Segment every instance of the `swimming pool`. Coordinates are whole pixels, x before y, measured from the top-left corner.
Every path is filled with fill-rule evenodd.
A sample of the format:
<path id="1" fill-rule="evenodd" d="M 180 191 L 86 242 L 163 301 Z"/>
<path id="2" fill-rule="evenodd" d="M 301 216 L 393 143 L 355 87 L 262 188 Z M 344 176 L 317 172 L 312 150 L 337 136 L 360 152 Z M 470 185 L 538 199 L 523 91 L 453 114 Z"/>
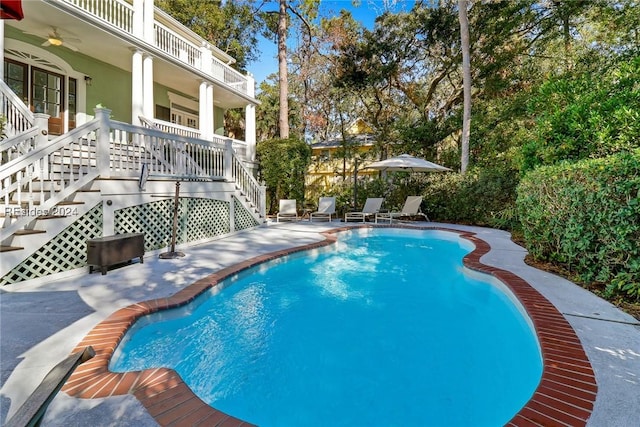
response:
<path id="1" fill-rule="evenodd" d="M 197 395 L 218 409 L 260 426 L 325 425 L 371 426 L 380 425 L 504 425 L 531 397 L 542 375 L 540 350 L 527 318 L 517 303 L 496 280 L 463 271 L 461 260 L 473 247 L 453 233 L 391 229 L 365 229 L 341 234 L 337 244 L 322 250 L 310 251 L 256 267 L 224 282 L 226 287 L 179 309 L 144 317 L 130 330 L 110 364 L 114 372 L 165 366 L 176 369 Z M 167 337 L 178 337 L 178 342 L 167 341 Z"/>

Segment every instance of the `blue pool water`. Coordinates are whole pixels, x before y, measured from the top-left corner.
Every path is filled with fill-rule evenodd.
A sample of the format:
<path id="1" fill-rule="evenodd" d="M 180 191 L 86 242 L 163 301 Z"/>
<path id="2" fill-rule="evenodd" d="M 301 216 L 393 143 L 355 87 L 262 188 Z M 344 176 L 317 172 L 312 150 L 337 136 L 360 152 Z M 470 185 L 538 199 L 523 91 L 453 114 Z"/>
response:
<path id="1" fill-rule="evenodd" d="M 501 289 L 503 285 L 488 276 L 463 270 L 461 258 L 474 247 L 451 232 L 388 229 L 364 229 L 340 234 L 337 244 L 261 265 L 226 281 L 226 288 L 199 297 L 194 304 L 144 317 L 130 330 L 112 360 L 110 369 L 120 372 L 157 367 L 174 368 L 197 395 L 217 409 L 262 427 L 373 426 L 502 426 L 530 399 L 541 377 L 542 363 L 539 346 L 529 322 L 516 301 Z"/>

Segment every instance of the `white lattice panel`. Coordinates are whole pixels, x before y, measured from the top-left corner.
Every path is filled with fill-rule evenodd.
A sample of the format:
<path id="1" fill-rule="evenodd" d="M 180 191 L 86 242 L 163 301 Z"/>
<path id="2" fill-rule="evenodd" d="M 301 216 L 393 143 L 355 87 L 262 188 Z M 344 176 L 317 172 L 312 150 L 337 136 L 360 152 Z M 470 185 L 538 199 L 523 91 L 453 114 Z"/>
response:
<path id="1" fill-rule="evenodd" d="M 196 198 L 190 198 L 186 200 L 187 206 L 186 212 L 187 218 L 186 223 L 188 224 L 187 231 L 187 242 L 195 241 L 213 237 L 230 232 L 229 214 L 229 203 L 220 200 Z"/>
<path id="2" fill-rule="evenodd" d="M 166 199 L 122 209 L 115 211 L 115 234 L 141 232 L 145 234 L 145 250 L 161 249 L 170 246 L 173 220 L 173 199 Z M 178 244 L 206 239 L 230 232 L 228 203 L 220 200 L 199 198 L 179 198 L 177 235 L 176 242 Z"/>
<path id="3" fill-rule="evenodd" d="M 253 216 L 248 212 L 237 198 L 233 197 L 234 205 L 234 209 L 235 215 L 234 222 L 235 230 L 237 231 L 255 227 L 259 224 Z"/>
<path id="4" fill-rule="evenodd" d="M 171 239 L 171 232 L 173 213 L 173 199 L 167 199 L 121 209 L 115 211 L 114 226 L 114 230 L 115 234 L 131 233 L 144 233 L 145 246 L 145 250 L 154 250 L 169 246 Z M 180 220 L 177 227 L 180 231 Z M 182 233 L 178 231 L 178 237 Z"/>
<path id="5" fill-rule="evenodd" d="M 103 216 L 102 203 L 100 203 L 79 218 L 8 273 L 0 281 L 0 286 L 6 285 L 78 268 L 86 265 L 86 240 L 102 237 L 103 231 Z"/>

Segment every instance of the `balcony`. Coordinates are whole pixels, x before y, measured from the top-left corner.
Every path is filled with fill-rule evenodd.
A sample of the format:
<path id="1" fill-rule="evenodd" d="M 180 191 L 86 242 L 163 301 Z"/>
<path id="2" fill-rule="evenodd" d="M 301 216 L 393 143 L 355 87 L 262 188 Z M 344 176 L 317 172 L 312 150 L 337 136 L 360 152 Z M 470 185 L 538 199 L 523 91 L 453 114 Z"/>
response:
<path id="1" fill-rule="evenodd" d="M 228 66 L 234 60 L 218 49 L 210 46 L 208 42 L 156 7 L 154 11 L 154 19 L 152 25 L 136 18 L 136 11 L 131 3 L 121 0 L 48 0 L 47 2 L 73 12 L 78 12 L 85 18 L 110 27 L 117 33 L 136 39 L 141 43 L 150 43 L 157 49 L 188 67 L 209 76 L 230 91 L 253 97 L 253 86 L 247 77 Z M 143 35 L 148 32 L 147 27 L 151 28 L 152 40 L 147 40 Z"/>

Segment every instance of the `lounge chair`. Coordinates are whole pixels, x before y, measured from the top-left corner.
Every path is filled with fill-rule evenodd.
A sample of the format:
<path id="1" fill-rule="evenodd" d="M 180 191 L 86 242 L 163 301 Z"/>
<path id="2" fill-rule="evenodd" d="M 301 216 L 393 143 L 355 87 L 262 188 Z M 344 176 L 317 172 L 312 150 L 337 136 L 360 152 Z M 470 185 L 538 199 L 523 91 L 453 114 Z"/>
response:
<path id="1" fill-rule="evenodd" d="M 298 216 L 296 203 L 296 199 L 281 199 L 279 202 L 279 212 L 277 213 L 276 220 L 278 223 L 281 220 L 296 221 L 298 220 Z"/>
<path id="2" fill-rule="evenodd" d="M 313 221 L 315 219 L 325 219 L 331 222 L 332 216 L 336 214 L 335 208 L 336 204 L 336 197 L 322 197 L 319 199 L 318 210 L 310 214 L 310 221 Z"/>
<path id="3" fill-rule="evenodd" d="M 376 213 L 375 222 L 388 220 L 391 224 L 394 218 L 398 218 L 418 215 L 424 217 L 426 221 L 429 221 L 427 215 L 421 212 L 420 207 L 423 197 L 421 196 L 408 196 L 402 209 L 400 212 L 380 212 Z"/>
<path id="4" fill-rule="evenodd" d="M 345 222 L 348 222 L 350 220 L 357 220 L 365 222 L 367 218 L 374 216 L 380 209 L 384 198 L 367 198 L 367 199 L 363 208 L 362 211 L 356 212 L 347 212 L 345 215 Z"/>

